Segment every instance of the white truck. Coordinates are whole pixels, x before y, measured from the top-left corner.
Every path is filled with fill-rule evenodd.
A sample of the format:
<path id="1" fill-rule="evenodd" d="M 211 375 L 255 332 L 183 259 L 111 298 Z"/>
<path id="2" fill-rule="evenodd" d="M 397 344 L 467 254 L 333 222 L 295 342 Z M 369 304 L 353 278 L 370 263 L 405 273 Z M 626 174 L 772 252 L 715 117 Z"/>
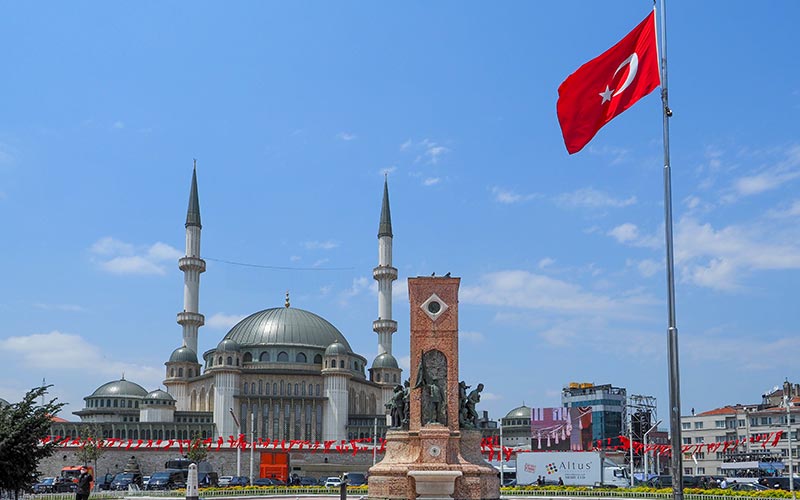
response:
<path id="1" fill-rule="evenodd" d="M 627 487 L 630 483 L 625 469 L 604 457 L 598 452 L 587 451 L 583 452 L 561 451 L 557 452 L 517 452 L 516 475 L 518 485 L 536 484 L 538 478 L 543 477 L 546 484 L 559 484 L 559 478 L 565 485 L 578 486 L 604 486 Z"/>

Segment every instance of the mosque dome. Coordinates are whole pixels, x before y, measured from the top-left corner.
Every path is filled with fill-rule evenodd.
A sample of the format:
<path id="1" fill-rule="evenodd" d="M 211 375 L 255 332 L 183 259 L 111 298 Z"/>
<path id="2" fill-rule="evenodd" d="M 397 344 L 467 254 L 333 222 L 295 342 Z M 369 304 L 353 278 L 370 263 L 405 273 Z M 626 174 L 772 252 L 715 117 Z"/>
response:
<path id="1" fill-rule="evenodd" d="M 5 400 L 1 398 L 0 399 L 0 408 L 8 406 L 10 406 L 10 404 Z"/>
<path id="2" fill-rule="evenodd" d="M 145 402 L 156 401 L 162 401 L 171 403 L 175 403 L 175 399 L 168 393 L 160 389 L 157 389 L 147 394 L 144 398 Z"/>
<path id="3" fill-rule="evenodd" d="M 337 341 L 337 342 L 332 343 L 326 348 L 325 353 L 326 356 L 335 355 L 344 355 L 348 354 L 349 349 L 343 344 Z"/>
<path id="4" fill-rule="evenodd" d="M 524 405 L 510 411 L 504 418 L 509 419 L 531 418 L 531 408 Z"/>
<path id="5" fill-rule="evenodd" d="M 324 349 L 334 343 L 340 343 L 347 352 L 351 351 L 350 345 L 339 330 L 326 320 L 315 314 L 301 309 L 290 307 L 278 307 L 257 312 L 242 320 L 237 324 L 226 334 L 225 339 L 235 341 L 242 347 L 270 345 L 293 345 L 315 347 Z"/>
<path id="6" fill-rule="evenodd" d="M 238 352 L 240 349 L 240 345 L 234 340 L 230 339 L 226 337 L 220 342 L 216 348 L 217 352 Z"/>
<path id="7" fill-rule="evenodd" d="M 142 397 L 147 395 L 148 391 L 138 384 L 128 381 L 123 378 L 120 380 L 109 382 L 101 386 L 92 393 L 90 397 L 110 396 L 115 397 Z"/>
<path id="8" fill-rule="evenodd" d="M 390 354 L 385 352 L 377 356 L 373 362 L 372 367 L 373 369 L 382 368 L 386 368 L 399 369 L 399 365 L 395 357 Z"/>
<path id="9" fill-rule="evenodd" d="M 196 363 L 198 362 L 196 353 L 185 345 L 173 351 L 168 361 L 171 362 Z"/>

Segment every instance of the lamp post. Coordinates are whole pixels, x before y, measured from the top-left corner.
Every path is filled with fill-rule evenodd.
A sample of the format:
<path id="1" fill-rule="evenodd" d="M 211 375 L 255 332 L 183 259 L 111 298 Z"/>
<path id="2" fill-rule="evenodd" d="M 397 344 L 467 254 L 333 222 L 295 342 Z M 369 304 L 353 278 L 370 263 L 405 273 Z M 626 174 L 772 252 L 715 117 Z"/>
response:
<path id="1" fill-rule="evenodd" d="M 251 411 L 250 441 L 250 464 L 249 475 L 250 483 L 252 486 L 254 479 L 254 430 L 255 426 L 254 421 L 255 413 Z"/>
<path id="2" fill-rule="evenodd" d="M 791 418 L 789 400 L 790 402 L 788 395 L 784 394 L 784 402 L 786 410 L 788 433 L 788 452 L 787 456 L 789 467 L 789 482 L 792 499 L 796 500 L 796 495 L 794 485 L 793 460 L 792 459 L 792 435 Z"/>
<path id="3" fill-rule="evenodd" d="M 648 478 L 648 457 L 647 444 L 648 434 L 652 431 L 656 429 L 658 425 L 663 421 L 659 420 L 654 424 L 643 434 L 644 454 L 644 466 L 643 481 L 647 482 Z"/>
<path id="4" fill-rule="evenodd" d="M 234 412 L 233 408 L 229 408 L 230 413 L 235 422 L 237 426 L 237 438 L 241 436 L 241 425 Z M 241 446 L 237 445 L 237 476 L 241 476 Z M 238 443 L 238 438 L 237 441 Z"/>

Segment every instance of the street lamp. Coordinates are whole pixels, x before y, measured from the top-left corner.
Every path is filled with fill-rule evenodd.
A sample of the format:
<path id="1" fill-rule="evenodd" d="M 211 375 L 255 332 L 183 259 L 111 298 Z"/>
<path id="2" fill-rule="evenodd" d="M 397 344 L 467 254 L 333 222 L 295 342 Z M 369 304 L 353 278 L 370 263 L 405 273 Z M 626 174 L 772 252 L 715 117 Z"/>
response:
<path id="1" fill-rule="evenodd" d="M 238 445 L 238 438 L 237 440 L 237 476 L 241 476 L 241 446 Z M 234 412 L 233 408 L 229 408 L 230 413 L 235 422 L 237 426 L 237 438 L 241 436 L 241 425 Z"/>
<path id="2" fill-rule="evenodd" d="M 792 499 L 796 500 L 796 495 L 794 485 L 794 479 L 792 455 L 792 435 L 791 418 L 789 400 L 790 402 L 788 395 L 784 394 L 784 402 L 786 410 L 788 433 L 788 450 L 787 457 L 789 465 L 789 482 Z"/>
<path id="3" fill-rule="evenodd" d="M 644 452 L 644 471 L 643 480 L 646 482 L 648 478 L 648 460 L 647 441 L 648 435 L 651 431 L 655 430 L 662 421 L 663 420 L 659 420 L 654 424 L 645 432 L 643 436 Z"/>

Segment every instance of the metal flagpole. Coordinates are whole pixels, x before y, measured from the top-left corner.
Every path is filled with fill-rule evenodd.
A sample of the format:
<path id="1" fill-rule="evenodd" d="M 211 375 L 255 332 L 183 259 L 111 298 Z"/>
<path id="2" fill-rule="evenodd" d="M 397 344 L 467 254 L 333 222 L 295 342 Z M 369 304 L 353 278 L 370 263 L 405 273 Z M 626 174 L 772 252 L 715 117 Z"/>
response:
<path id="1" fill-rule="evenodd" d="M 668 298 L 668 338 L 670 431 L 672 442 L 671 472 L 673 487 L 673 499 L 678 500 L 683 500 L 683 485 L 681 425 L 680 418 L 680 385 L 678 351 L 678 331 L 676 321 L 675 302 L 674 267 L 673 247 L 671 177 L 669 143 L 669 118 L 673 115 L 668 103 L 666 12 L 666 0 L 661 0 L 661 88 L 663 124 L 664 166 L 664 196 L 665 218 L 666 260 Z"/>

